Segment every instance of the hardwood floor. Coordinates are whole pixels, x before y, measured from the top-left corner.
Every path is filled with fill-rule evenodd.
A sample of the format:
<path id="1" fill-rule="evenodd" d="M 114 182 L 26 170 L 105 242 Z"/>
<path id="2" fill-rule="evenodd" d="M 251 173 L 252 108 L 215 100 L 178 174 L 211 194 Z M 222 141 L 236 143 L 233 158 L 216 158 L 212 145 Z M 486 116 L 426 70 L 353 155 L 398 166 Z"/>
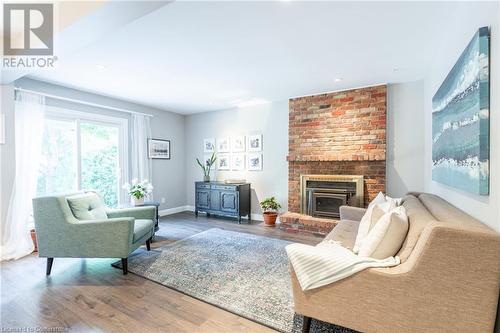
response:
<path id="1" fill-rule="evenodd" d="M 55 259 L 50 278 L 45 276 L 46 259 L 38 258 L 36 253 L 16 261 L 0 264 L 1 276 L 1 331 L 15 328 L 50 328 L 52 332 L 243 332 L 275 332 L 273 330 L 130 273 L 124 277 L 121 271 L 109 265 L 117 259 Z M 313 245 L 318 243 L 322 238 L 307 235 L 287 233 L 275 228 L 264 227 L 260 222 L 237 224 L 234 220 L 214 218 L 208 218 L 202 215 L 198 219 L 191 213 L 185 212 L 163 218 L 160 222 L 160 230 L 151 245 L 152 249 L 168 244 L 211 228 L 218 228 L 289 240 Z"/>

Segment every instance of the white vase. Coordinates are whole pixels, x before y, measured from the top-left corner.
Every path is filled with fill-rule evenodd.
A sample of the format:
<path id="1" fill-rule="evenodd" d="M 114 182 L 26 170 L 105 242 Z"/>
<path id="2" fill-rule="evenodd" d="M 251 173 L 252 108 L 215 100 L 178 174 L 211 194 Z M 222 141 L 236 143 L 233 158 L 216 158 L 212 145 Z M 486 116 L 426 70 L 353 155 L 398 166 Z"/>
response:
<path id="1" fill-rule="evenodd" d="M 143 197 L 139 199 L 135 197 L 132 196 L 131 198 L 132 200 L 132 204 L 135 206 L 140 206 L 144 205 L 144 197 Z"/>

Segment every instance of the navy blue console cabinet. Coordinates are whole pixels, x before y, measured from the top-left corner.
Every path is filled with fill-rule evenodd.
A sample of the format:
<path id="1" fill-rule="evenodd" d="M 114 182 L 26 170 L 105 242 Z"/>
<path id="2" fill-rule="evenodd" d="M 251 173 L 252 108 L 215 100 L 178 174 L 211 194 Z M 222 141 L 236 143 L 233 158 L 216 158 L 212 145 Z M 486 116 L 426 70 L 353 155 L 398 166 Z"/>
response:
<path id="1" fill-rule="evenodd" d="M 203 182 L 195 182 L 195 213 L 197 217 L 199 212 L 205 212 L 209 216 L 210 214 L 224 216 L 234 217 L 238 219 L 238 223 L 240 223 L 242 216 L 247 216 L 250 222 L 251 202 L 251 189 L 249 183 L 237 184 L 227 184 L 223 182 Z"/>

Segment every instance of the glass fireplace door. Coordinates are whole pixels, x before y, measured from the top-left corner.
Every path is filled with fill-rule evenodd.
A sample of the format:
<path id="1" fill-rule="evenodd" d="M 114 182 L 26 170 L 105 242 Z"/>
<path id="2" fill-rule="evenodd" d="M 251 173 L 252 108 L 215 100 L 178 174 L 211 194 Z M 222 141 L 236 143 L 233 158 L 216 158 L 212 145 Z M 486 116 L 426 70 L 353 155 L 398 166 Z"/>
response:
<path id="1" fill-rule="evenodd" d="M 347 197 L 345 194 L 327 193 L 320 193 L 316 192 L 313 193 L 312 202 L 313 203 L 312 216 L 325 217 L 340 217 L 339 210 L 340 206 L 347 204 Z"/>

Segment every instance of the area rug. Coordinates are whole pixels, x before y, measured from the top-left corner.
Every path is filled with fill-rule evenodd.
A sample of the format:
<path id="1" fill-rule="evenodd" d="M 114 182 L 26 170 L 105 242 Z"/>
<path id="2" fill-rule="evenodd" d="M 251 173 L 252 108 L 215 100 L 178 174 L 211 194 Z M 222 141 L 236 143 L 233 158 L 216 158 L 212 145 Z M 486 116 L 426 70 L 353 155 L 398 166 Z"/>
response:
<path id="1" fill-rule="evenodd" d="M 288 261 L 285 248 L 290 242 L 282 240 L 235 232 L 215 228 L 148 252 L 142 252 L 129 258 L 128 268 L 131 272 L 251 320 L 283 332 L 300 332 L 303 317 L 294 314 L 291 284 L 288 268 Z M 354 331 L 313 320 L 310 332 L 318 333 L 322 332 L 349 333 Z M 120 267 L 120 262 L 115 262 L 113 266 Z"/>

